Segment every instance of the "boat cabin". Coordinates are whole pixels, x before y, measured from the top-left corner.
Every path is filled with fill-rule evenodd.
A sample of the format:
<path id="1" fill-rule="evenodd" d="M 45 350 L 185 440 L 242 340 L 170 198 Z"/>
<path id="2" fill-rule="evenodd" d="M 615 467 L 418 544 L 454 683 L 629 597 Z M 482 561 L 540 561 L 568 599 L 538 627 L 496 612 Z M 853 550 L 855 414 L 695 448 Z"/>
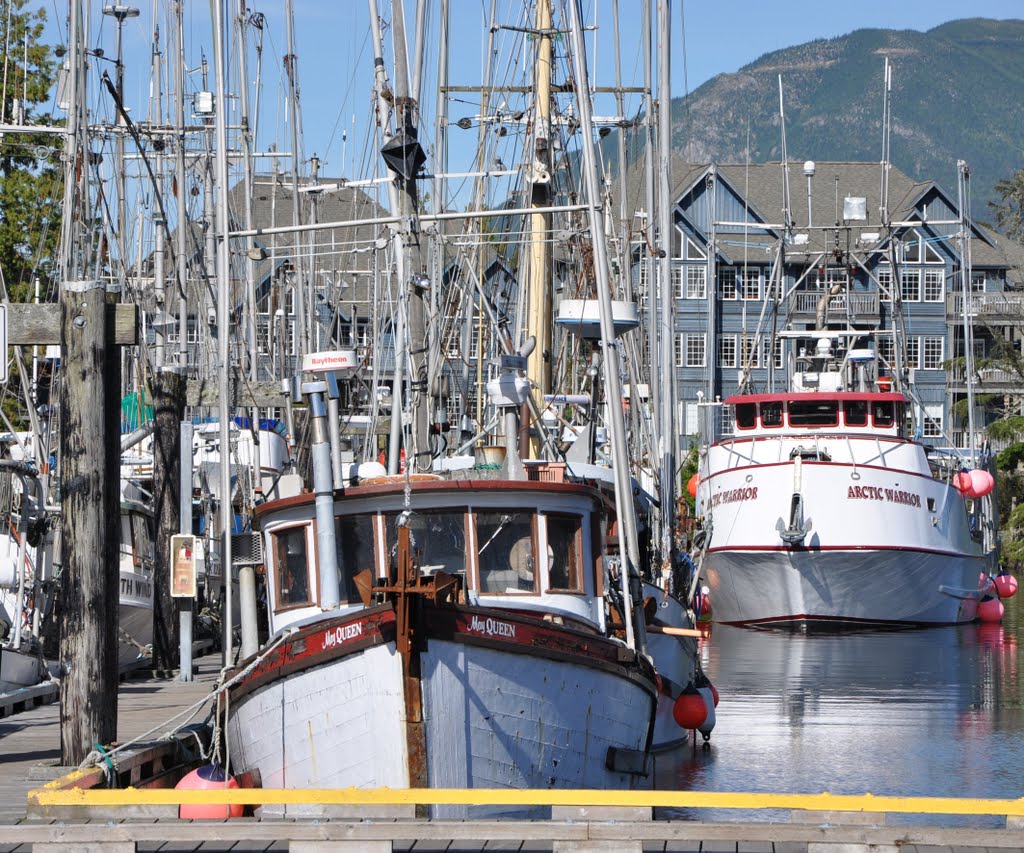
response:
<path id="1" fill-rule="evenodd" d="M 732 407 L 734 436 L 767 436 L 783 434 L 868 432 L 892 437 L 904 435 L 905 408 L 907 401 L 903 394 L 887 392 L 837 392 L 828 393 L 816 392 L 731 396 L 723 402 Z"/>
<path id="2" fill-rule="evenodd" d="M 460 603 L 528 612 L 604 631 L 602 539 L 603 515 L 600 494 L 587 487 L 565 483 L 490 481 L 437 481 L 413 483 L 407 512 L 403 479 L 383 484 L 348 488 L 335 501 L 336 544 L 342 610 L 364 607 L 353 578 L 369 567 L 377 579 L 395 578 L 399 523 L 410 526 L 413 553 L 423 575 L 442 571 L 461 579 Z M 311 494 L 265 504 L 259 515 L 266 550 L 268 610 L 271 632 L 320 614 L 315 508 Z"/>

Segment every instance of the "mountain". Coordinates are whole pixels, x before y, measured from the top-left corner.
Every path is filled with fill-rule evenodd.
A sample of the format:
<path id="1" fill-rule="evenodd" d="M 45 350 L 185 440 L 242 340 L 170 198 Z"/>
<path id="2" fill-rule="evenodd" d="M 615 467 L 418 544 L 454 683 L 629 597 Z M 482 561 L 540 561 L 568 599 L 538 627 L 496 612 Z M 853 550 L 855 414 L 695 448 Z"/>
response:
<path id="1" fill-rule="evenodd" d="M 1024 98 L 1024 20 L 965 19 L 947 23 L 928 31 L 866 29 L 769 53 L 734 73 L 717 75 L 685 98 L 673 100 L 673 147 L 691 162 L 745 163 L 748 131 L 750 163 L 781 160 L 778 78 L 782 76 L 786 118 L 787 153 L 790 160 L 880 161 L 882 147 L 883 77 L 884 56 L 888 56 L 893 67 L 891 161 L 914 179 L 934 179 L 956 196 L 958 158 L 967 161 L 971 169 L 972 208 L 976 217 L 992 219 L 986 203 L 996 197 L 993 185 L 1024 166 Z"/>

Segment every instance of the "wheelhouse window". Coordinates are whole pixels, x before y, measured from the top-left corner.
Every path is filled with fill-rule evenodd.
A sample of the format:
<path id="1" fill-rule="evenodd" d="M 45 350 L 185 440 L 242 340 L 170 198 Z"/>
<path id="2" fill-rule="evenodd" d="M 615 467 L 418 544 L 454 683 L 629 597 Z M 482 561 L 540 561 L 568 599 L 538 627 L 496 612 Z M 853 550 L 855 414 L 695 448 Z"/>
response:
<path id="1" fill-rule="evenodd" d="M 890 401 L 876 401 L 872 407 L 872 419 L 875 426 L 880 427 L 891 427 L 895 421 L 894 403 Z"/>
<path id="2" fill-rule="evenodd" d="M 548 573 L 548 586 L 550 590 L 578 592 L 583 592 L 581 565 L 581 520 L 579 516 L 572 515 L 546 514 Z"/>
<path id="3" fill-rule="evenodd" d="M 868 406 L 866 401 L 862 400 L 847 400 L 843 404 L 844 419 L 846 426 L 851 426 L 860 427 L 867 426 L 868 420 Z"/>
<path id="4" fill-rule="evenodd" d="M 479 575 L 479 590 L 483 594 L 536 593 L 535 515 L 531 512 L 510 509 L 506 510 L 490 510 L 476 513 L 476 523 Z"/>
<path id="5" fill-rule="evenodd" d="M 354 583 L 354 576 L 368 568 L 376 575 L 374 539 L 373 515 L 359 515 L 339 516 L 336 520 L 336 547 L 340 586 L 343 598 L 349 602 L 355 602 L 360 599 Z"/>
<path id="6" fill-rule="evenodd" d="M 789 406 L 789 422 L 792 427 L 834 426 L 838 424 L 838 401 L 832 400 L 822 401 L 790 401 Z"/>
<path id="7" fill-rule="evenodd" d="M 451 574 L 464 573 L 466 563 L 465 508 L 458 508 L 428 513 L 411 513 L 408 521 L 411 537 L 411 546 L 423 571 L 433 571 L 441 570 Z M 385 517 L 385 533 L 388 552 L 389 567 L 397 565 L 397 548 L 398 538 L 396 523 L 400 513 L 387 513 Z"/>
<path id="8" fill-rule="evenodd" d="M 274 542 L 276 601 L 276 609 L 284 609 L 313 604 L 310 592 L 307 546 L 307 525 L 289 528 L 273 535 Z"/>
<path id="9" fill-rule="evenodd" d="M 735 420 L 738 429 L 753 429 L 756 425 L 756 404 L 752 403 L 740 403 L 735 406 Z"/>
<path id="10" fill-rule="evenodd" d="M 765 402 L 760 405 L 761 421 L 763 427 L 770 428 L 774 428 L 781 427 L 783 422 L 783 410 L 781 402 Z"/>

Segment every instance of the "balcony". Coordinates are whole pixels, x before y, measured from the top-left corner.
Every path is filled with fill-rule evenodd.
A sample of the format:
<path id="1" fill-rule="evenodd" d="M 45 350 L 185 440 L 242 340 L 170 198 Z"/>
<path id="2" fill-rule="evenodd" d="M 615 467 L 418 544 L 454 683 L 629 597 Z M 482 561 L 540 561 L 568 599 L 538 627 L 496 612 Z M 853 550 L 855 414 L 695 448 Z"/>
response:
<path id="1" fill-rule="evenodd" d="M 1014 371 L 991 367 L 975 370 L 976 376 L 975 390 L 980 392 L 997 393 L 1019 393 L 1024 381 L 1024 377 Z M 964 366 L 959 365 L 951 368 L 948 373 L 948 385 L 955 390 L 966 387 L 966 372 Z"/>
<path id="2" fill-rule="evenodd" d="M 854 323 L 878 323 L 880 311 L 879 294 L 877 292 L 860 294 L 843 293 L 827 297 L 826 323 L 844 323 L 848 320 Z M 826 295 L 824 291 L 795 292 L 791 300 L 791 320 L 811 320 L 816 319 L 819 301 Z"/>
<path id="3" fill-rule="evenodd" d="M 980 319 L 999 320 L 1005 322 L 1024 321 L 1024 293 L 1000 291 L 974 293 L 969 296 L 968 312 L 971 317 Z M 963 317 L 963 294 L 948 294 L 946 301 L 946 314 L 957 319 Z"/>

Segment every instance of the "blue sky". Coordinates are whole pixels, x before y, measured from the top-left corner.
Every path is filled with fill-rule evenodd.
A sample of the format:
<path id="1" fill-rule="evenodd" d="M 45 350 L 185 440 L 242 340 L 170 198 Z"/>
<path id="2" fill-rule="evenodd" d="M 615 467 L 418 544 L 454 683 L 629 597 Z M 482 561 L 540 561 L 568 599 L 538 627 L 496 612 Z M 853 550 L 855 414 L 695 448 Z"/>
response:
<path id="1" fill-rule="evenodd" d="M 1024 18 L 1023 0 L 977 0 L 969 5 L 949 0 L 905 0 L 901 3 L 861 0 L 855 2 L 728 0 L 683 3 L 672 2 L 672 95 L 678 96 L 722 72 L 733 72 L 765 53 L 819 38 L 835 37 L 866 26 L 925 30 L 960 17 Z M 296 0 L 296 52 L 299 58 L 304 155 L 318 154 L 325 175 L 354 174 L 365 170 L 356 154 L 366 147 L 371 104 L 369 95 L 372 58 L 368 36 L 367 0 Z M 249 0 L 250 10 L 264 12 L 264 80 L 261 98 L 260 148 L 276 143 L 278 151 L 290 149 L 286 102 L 280 63 L 286 51 L 284 0 Z M 491 0 L 450 0 L 454 11 L 451 82 L 471 84 L 480 82 L 485 39 L 484 17 Z M 126 99 L 135 116 L 145 117 L 150 88 L 149 61 L 154 5 L 165 15 L 167 3 L 135 0 L 142 14 L 125 23 Z M 203 0 L 186 0 L 187 55 L 192 89 L 200 88 L 201 49 L 211 62 L 208 3 Z M 601 23 L 598 31 L 588 34 L 588 48 L 597 54 L 597 83 L 612 84 L 612 0 L 584 0 L 584 8 Z M 639 24 L 640 0 L 619 0 L 624 82 L 640 83 Z M 93 17 L 91 45 L 102 45 L 108 57 L 114 56 L 114 30 L 111 20 L 100 15 L 101 1 L 87 2 Z M 65 4 L 60 0 L 40 3 L 50 16 L 49 40 L 61 43 Z M 432 92 L 436 76 L 437 34 L 431 32 L 424 63 L 426 87 Z M 595 114 L 610 113 L 614 105 L 597 103 Z M 431 95 L 424 96 L 425 112 L 432 114 Z M 389 0 L 379 0 L 386 17 L 390 17 Z M 405 0 L 411 17 L 416 0 Z M 634 98 L 626 112 L 634 112 L 639 102 Z M 164 26 L 162 38 L 166 45 L 171 33 Z M 434 130 L 423 129 L 428 145 Z M 430 7 L 437 10 L 440 0 L 431 0 Z M 462 108 L 472 115 L 472 104 Z"/>

